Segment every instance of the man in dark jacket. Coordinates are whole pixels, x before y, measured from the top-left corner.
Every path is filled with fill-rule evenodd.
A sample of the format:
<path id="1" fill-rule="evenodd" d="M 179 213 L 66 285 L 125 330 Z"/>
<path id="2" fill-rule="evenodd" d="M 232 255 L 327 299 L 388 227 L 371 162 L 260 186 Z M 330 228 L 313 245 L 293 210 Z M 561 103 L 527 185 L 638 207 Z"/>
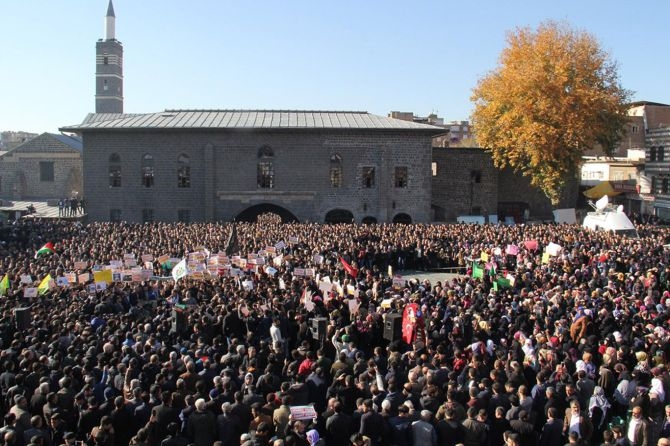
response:
<path id="1" fill-rule="evenodd" d="M 519 413 L 519 418 L 515 420 L 510 420 L 510 426 L 512 430 L 520 435 L 522 444 L 525 446 L 536 446 L 538 443 L 538 436 L 534 429 L 533 424 L 529 421 L 530 415 L 526 410 L 521 410 Z"/>
<path id="2" fill-rule="evenodd" d="M 549 407 L 548 412 L 547 410 L 548 419 L 542 430 L 540 438 L 540 446 L 559 446 L 563 445 L 562 436 L 563 425 L 562 420 L 558 419 L 559 412 L 557 408 L 553 407 Z"/>
<path id="3" fill-rule="evenodd" d="M 232 413 L 232 405 L 227 402 L 221 405 L 222 414 L 217 417 L 216 421 L 218 433 L 218 439 L 224 444 L 233 444 L 237 442 L 242 432 L 244 432 L 240 423 L 240 419 Z"/>
<path id="4" fill-rule="evenodd" d="M 161 394 L 162 403 L 152 409 L 153 413 L 155 413 L 156 425 L 156 438 L 163 439 L 168 435 L 168 426 L 172 423 L 179 423 L 179 411 L 172 406 L 172 395 L 170 391 L 163 391 Z"/>
<path id="5" fill-rule="evenodd" d="M 343 412 L 343 407 L 341 402 L 338 401 L 333 404 L 333 414 L 326 419 L 326 441 L 329 446 L 350 446 L 349 438 L 351 434 L 352 417 Z"/>
<path id="6" fill-rule="evenodd" d="M 363 414 L 361 418 L 359 433 L 370 438 L 371 440 L 371 446 L 379 446 L 386 430 L 386 423 L 383 416 L 373 410 L 373 405 L 372 400 L 368 399 L 363 402 Z"/>
<path id="7" fill-rule="evenodd" d="M 195 401 L 195 411 L 189 416 L 187 426 L 187 437 L 197 446 L 211 446 L 217 439 L 218 435 L 215 416 L 212 412 L 207 410 L 206 403 L 204 399 L 201 398 Z"/>
<path id="8" fill-rule="evenodd" d="M 391 428 L 391 444 L 395 446 L 410 446 L 412 443 L 412 419 L 409 415 L 409 408 L 403 404 L 398 407 L 398 416 L 392 417 L 388 420 Z"/>

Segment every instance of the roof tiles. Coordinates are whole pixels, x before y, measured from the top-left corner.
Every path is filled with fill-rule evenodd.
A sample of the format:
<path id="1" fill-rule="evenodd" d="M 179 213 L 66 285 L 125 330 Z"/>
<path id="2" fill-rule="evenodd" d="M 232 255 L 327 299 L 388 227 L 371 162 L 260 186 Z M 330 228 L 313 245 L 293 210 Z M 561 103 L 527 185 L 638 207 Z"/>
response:
<path id="1" fill-rule="evenodd" d="M 283 110 L 167 110 L 163 112 L 143 114 L 117 114 L 107 113 L 89 114 L 81 124 L 63 127 L 62 131 L 78 131 L 94 129 L 204 129 L 316 129 L 376 129 L 445 131 L 440 127 L 405 121 L 358 111 L 305 111 Z"/>

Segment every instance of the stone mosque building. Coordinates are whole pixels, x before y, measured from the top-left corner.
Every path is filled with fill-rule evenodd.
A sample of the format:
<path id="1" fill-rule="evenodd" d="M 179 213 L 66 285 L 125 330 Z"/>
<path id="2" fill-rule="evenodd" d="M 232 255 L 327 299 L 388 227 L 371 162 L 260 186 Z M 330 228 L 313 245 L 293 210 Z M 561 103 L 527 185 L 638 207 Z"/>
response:
<path id="1" fill-rule="evenodd" d="M 342 222 L 427 222 L 432 220 L 431 201 L 431 140 L 435 135 L 446 132 L 444 128 L 355 111 L 237 110 L 172 110 L 143 114 L 123 114 L 123 45 L 116 39 L 114 9 L 110 0 L 106 17 L 105 38 L 96 44 L 96 111 L 79 124 L 63 127 L 61 131 L 79 134 L 83 143 L 84 193 L 89 221 L 172 221 L 253 220 L 258 214 L 270 211 L 280 214 L 285 221 Z"/>

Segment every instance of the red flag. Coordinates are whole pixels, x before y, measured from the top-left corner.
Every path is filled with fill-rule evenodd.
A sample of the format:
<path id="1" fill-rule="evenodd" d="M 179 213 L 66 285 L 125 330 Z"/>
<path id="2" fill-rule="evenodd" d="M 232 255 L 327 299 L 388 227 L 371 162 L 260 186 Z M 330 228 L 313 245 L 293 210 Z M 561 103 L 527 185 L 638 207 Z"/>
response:
<path id="1" fill-rule="evenodd" d="M 411 344 L 416 340 L 418 332 L 424 329 L 424 322 L 423 317 L 420 313 L 418 304 L 412 303 L 405 306 L 403 313 L 402 324 L 402 338 L 407 344 Z"/>
<path id="2" fill-rule="evenodd" d="M 345 261 L 343 257 L 340 257 L 340 260 L 346 272 L 354 278 L 357 278 L 358 274 L 358 269 L 355 268 Z"/>

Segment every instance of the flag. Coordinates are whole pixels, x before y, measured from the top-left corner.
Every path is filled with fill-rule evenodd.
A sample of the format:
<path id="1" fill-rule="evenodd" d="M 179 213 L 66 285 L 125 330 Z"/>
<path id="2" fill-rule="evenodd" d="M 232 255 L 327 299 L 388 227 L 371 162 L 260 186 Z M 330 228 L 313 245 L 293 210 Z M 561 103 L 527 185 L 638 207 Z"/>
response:
<path id="1" fill-rule="evenodd" d="M 51 242 L 47 242 L 44 246 L 37 251 L 35 255 L 35 259 L 36 259 L 40 256 L 46 254 L 53 254 L 54 252 L 54 247 L 52 243 Z"/>
<path id="2" fill-rule="evenodd" d="M 487 262 L 485 266 L 487 274 L 490 276 L 496 276 L 496 270 L 497 266 L 496 262 Z"/>
<path id="3" fill-rule="evenodd" d="M 232 229 L 226 245 L 225 252 L 227 256 L 231 256 L 235 253 L 239 251 L 239 245 L 236 227 L 237 226 L 233 223 Z"/>
<path id="4" fill-rule="evenodd" d="M 52 280 L 50 274 L 47 274 L 40 283 L 37 288 L 38 290 L 38 294 L 41 295 L 46 293 L 50 288 L 50 284 Z"/>
<path id="5" fill-rule="evenodd" d="M 358 274 L 358 269 L 355 268 L 345 261 L 343 257 L 340 256 L 340 260 L 346 272 L 354 278 L 357 278 Z"/>
<path id="6" fill-rule="evenodd" d="M 483 279 L 484 277 L 484 269 L 479 266 L 478 262 L 474 261 L 473 260 L 472 267 L 472 278 L 474 279 L 478 278 Z"/>
<path id="7" fill-rule="evenodd" d="M 550 255 L 549 252 L 545 252 L 542 254 L 541 263 L 544 264 L 548 264 L 550 259 Z"/>
<path id="8" fill-rule="evenodd" d="M 525 248 L 529 250 L 534 251 L 538 249 L 538 244 L 537 240 L 525 240 L 524 243 Z"/>
<path id="9" fill-rule="evenodd" d="M 560 252 L 562 248 L 561 246 L 555 243 L 551 242 L 550 242 L 545 249 L 546 252 L 551 256 L 557 256 Z"/>
<path id="10" fill-rule="evenodd" d="M 498 288 L 509 288 L 511 287 L 511 283 L 510 280 L 507 279 L 502 277 L 500 277 L 496 279 L 494 283 L 497 287 Z"/>
<path id="11" fill-rule="evenodd" d="M 185 277 L 188 273 L 188 268 L 186 263 L 186 259 L 182 259 L 179 263 L 176 264 L 172 270 L 172 277 L 174 278 L 175 282 L 179 280 L 180 278 Z"/>
<path id="12" fill-rule="evenodd" d="M 508 255 L 518 255 L 519 249 L 520 248 L 516 245 L 512 244 L 508 245 L 507 244 L 506 253 Z"/>
<path id="13" fill-rule="evenodd" d="M 304 307 L 308 312 L 313 311 L 315 306 L 313 301 L 312 298 L 312 293 L 305 288 L 303 292 L 303 294 L 302 298 Z"/>
<path id="14" fill-rule="evenodd" d="M 0 283 L 0 296 L 3 296 L 7 294 L 10 285 L 9 282 L 8 276 L 6 273 L 4 277 Z"/>
<path id="15" fill-rule="evenodd" d="M 103 283 L 110 284 L 113 280 L 113 276 L 112 271 L 108 269 L 109 270 L 95 271 L 93 272 L 94 280 L 95 284 L 100 283 L 105 282 Z"/>

